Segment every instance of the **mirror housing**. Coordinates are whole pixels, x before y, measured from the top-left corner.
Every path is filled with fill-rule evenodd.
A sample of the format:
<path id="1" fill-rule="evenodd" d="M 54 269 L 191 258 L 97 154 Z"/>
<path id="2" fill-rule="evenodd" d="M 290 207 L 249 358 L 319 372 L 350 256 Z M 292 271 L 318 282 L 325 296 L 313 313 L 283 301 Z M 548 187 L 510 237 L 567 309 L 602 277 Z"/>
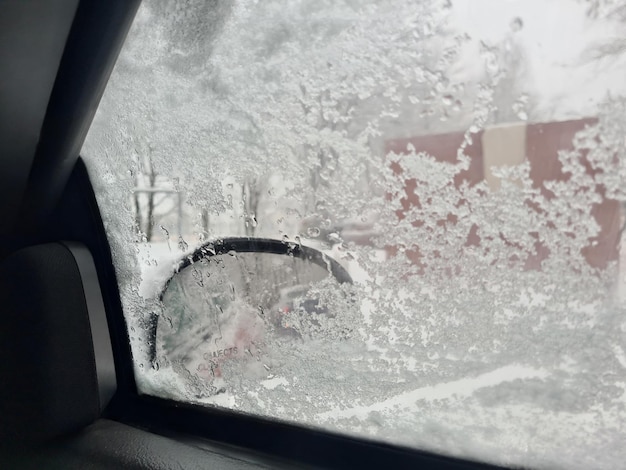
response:
<path id="1" fill-rule="evenodd" d="M 229 359 L 236 359 L 239 363 L 264 351 L 266 345 L 276 341 L 302 341 L 303 324 L 309 322 L 314 330 L 320 323 L 314 318 L 321 314 L 331 318 L 337 313 L 330 311 L 325 304 L 329 293 L 338 289 L 324 289 L 324 282 L 338 285 L 352 282 L 352 278 L 339 263 L 321 251 L 292 242 L 259 238 L 227 238 L 206 243 L 181 260 L 175 272 L 166 283 L 160 295 L 162 312 L 153 318 L 151 337 L 151 359 L 153 366 L 171 364 L 185 373 L 197 374 L 210 383 L 219 382 L 220 364 Z M 311 293 L 312 286 L 318 286 L 315 293 Z"/>

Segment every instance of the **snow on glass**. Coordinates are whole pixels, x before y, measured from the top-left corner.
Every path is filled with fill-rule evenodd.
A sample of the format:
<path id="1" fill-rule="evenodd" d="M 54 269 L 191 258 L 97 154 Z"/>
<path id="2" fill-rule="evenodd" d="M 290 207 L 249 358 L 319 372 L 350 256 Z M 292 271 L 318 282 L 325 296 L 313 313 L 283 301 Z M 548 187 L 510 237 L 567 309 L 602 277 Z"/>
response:
<path id="1" fill-rule="evenodd" d="M 541 86 L 549 78 L 532 59 L 525 32 L 534 22 L 517 11 L 490 21 L 505 25 L 499 38 L 476 38 L 463 29 L 462 2 L 309 1 L 219 2 L 171 1 L 143 3 L 117 64 L 83 150 L 92 177 L 113 251 L 140 392 L 361 435 L 422 449 L 498 463 L 541 468 L 616 468 L 626 458 L 626 363 L 623 270 L 618 261 L 623 205 L 626 201 L 626 99 L 610 85 L 624 59 L 624 47 L 601 41 L 617 30 L 624 8 L 618 2 L 560 2 L 592 34 L 568 68 L 595 76 L 595 104 L 581 107 L 575 88 L 551 97 Z M 312 288 L 334 314 L 296 325 L 297 338 L 268 341 L 254 352 L 254 367 L 242 360 L 224 361 L 217 380 L 207 370 L 189 369 L 174 356 L 151 358 L 154 318 L 180 306 L 180 295 L 164 307 L 159 296 L 179 261 L 203 243 L 229 236 L 263 236 L 318 248 L 341 262 L 355 280 L 353 285 L 321 284 Z M 589 117 L 555 152 L 558 176 L 539 180 L 536 175 L 548 161 L 525 159 L 491 167 L 484 156 L 479 178 L 471 179 L 479 143 L 487 155 L 489 132 L 529 125 L 546 132 L 551 122 Z M 415 145 L 416 139 L 444 135 L 437 142 L 459 138 L 449 159 Z M 182 290 L 202 287 L 195 268 L 174 281 Z M 499 156 L 508 162 L 517 151 L 509 140 Z M 599 221 L 599 207 L 613 207 L 613 219 Z M 233 346 L 222 355 L 238 356 Z M 543 2 L 524 2 L 537 10 Z M 256 319 L 250 330 L 264 325 Z"/>

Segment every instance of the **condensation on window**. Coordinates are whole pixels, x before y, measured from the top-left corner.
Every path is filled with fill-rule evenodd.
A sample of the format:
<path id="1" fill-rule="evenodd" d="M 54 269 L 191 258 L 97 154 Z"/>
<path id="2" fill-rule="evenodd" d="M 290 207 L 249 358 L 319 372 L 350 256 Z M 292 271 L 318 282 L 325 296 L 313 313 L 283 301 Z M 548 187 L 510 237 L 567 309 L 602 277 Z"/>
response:
<path id="1" fill-rule="evenodd" d="M 615 1 L 513 1 L 481 0 L 405 1 L 299 0 L 233 1 L 144 1 L 113 73 L 82 152 L 94 184 L 115 262 L 140 392 L 344 432 L 449 455 L 532 468 L 618 468 L 624 463 L 626 434 L 626 254 L 621 244 L 626 200 L 626 46 L 620 35 L 626 21 L 626 4 Z M 211 274 L 211 266 L 222 269 L 218 256 L 191 264 L 194 251 L 230 237 L 259 237 L 312 248 L 339 262 L 353 282 L 319 281 L 287 284 L 283 266 L 257 289 L 266 297 L 240 296 L 231 275 Z M 241 255 L 226 252 L 246 268 L 246 289 L 257 272 Z M 230 330 L 236 339 L 218 348 L 206 338 L 225 338 Z M 189 330 L 189 341 L 173 335 Z"/>

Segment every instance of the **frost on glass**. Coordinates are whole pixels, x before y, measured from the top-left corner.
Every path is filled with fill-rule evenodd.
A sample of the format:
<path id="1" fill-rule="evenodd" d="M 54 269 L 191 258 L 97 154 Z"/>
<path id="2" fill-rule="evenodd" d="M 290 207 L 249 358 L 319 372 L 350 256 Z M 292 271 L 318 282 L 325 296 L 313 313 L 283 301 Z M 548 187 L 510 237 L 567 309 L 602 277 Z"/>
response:
<path id="1" fill-rule="evenodd" d="M 140 392 L 338 430 L 428 450 L 508 464 L 545 468 L 612 468 L 623 463 L 626 418 L 625 275 L 621 239 L 626 199 L 626 103 L 622 81 L 626 57 L 618 33 L 624 22 L 623 5 L 610 1 L 510 2 L 481 1 L 401 2 L 312 1 L 216 2 L 170 1 L 143 3 L 83 148 L 112 246 Z M 207 311 L 189 300 L 195 296 L 212 307 L 224 307 L 219 289 L 203 289 L 193 271 L 176 273 L 180 261 L 204 243 L 232 236 L 267 237 L 317 248 L 344 265 L 354 280 L 353 284 L 319 283 L 293 298 L 295 305 L 311 296 L 334 314 L 311 318 L 286 311 L 279 324 L 258 320 L 258 301 L 230 295 L 228 319 L 249 318 L 249 337 L 282 327 L 298 334 L 265 338 L 250 367 L 237 360 L 219 362 L 219 378 L 204 359 L 205 349 L 151 334 L 157 322 L 171 328 L 184 317 L 189 331 L 213 334 Z M 170 276 L 183 294 L 166 305 L 159 298 Z M 223 353 L 236 357 L 251 343 L 249 339 Z M 561 22 L 563 41 L 551 39 L 554 22 Z M 191 368 L 182 357 L 198 358 Z M 257 317 L 245 315 L 251 303 Z"/>
<path id="2" fill-rule="evenodd" d="M 339 309 L 348 299 L 340 283 L 350 282 L 348 276 L 336 278 L 327 270 L 326 259 L 316 263 L 308 259 L 286 254 L 243 252 L 231 252 L 200 257 L 190 264 L 181 267 L 165 288 L 161 296 L 162 301 L 153 362 L 155 368 L 173 368 L 187 376 L 194 375 L 201 381 L 187 389 L 197 399 L 221 400 L 220 394 L 230 393 L 242 378 L 253 381 L 266 380 L 270 371 L 281 368 L 279 364 L 294 346 L 319 340 L 347 338 L 354 328 L 345 309 Z"/>

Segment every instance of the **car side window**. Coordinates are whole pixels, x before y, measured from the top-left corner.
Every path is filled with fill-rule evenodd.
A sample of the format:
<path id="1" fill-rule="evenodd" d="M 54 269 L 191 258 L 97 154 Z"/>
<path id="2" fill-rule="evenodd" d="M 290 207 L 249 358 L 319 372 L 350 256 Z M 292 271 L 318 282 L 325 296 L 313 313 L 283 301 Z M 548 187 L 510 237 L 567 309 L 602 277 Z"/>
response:
<path id="1" fill-rule="evenodd" d="M 433 1 L 280 0 L 216 2 L 171 0 L 143 3 L 117 63 L 82 152 L 92 177 L 115 261 L 140 393 L 251 414 L 491 463 L 538 468 L 614 468 L 624 462 L 626 370 L 625 252 L 622 246 L 626 198 L 625 47 L 620 35 L 626 20 L 626 9 L 620 2 L 564 0 L 554 1 L 441 0 Z"/>

